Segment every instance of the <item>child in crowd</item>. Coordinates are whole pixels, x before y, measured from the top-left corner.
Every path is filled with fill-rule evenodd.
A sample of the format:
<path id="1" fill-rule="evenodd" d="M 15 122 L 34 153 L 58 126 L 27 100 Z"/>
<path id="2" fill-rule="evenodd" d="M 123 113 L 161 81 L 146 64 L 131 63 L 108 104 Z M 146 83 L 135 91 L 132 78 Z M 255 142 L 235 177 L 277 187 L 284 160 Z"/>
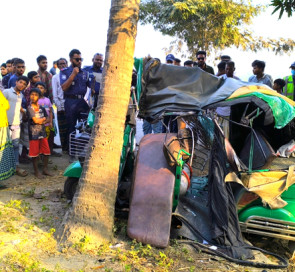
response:
<path id="1" fill-rule="evenodd" d="M 39 82 L 36 83 L 36 88 L 37 88 L 41 91 L 41 95 L 38 101 L 38 104 L 44 108 L 49 118 L 49 122 L 45 124 L 45 129 L 48 142 L 50 150 L 50 153 L 53 154 L 54 134 L 53 117 L 53 113 L 52 104 L 49 98 L 45 97 L 45 95 L 47 91 L 44 83 L 39 81 Z"/>
<path id="2" fill-rule="evenodd" d="M 281 94 L 283 93 L 283 89 L 286 83 L 285 84 L 285 80 L 278 78 L 280 79 L 276 79 L 274 82 L 273 87 L 274 90 Z"/>
<path id="3" fill-rule="evenodd" d="M 48 158 L 50 154 L 50 150 L 46 136 L 45 128 L 44 124 L 49 123 L 50 119 L 47 114 L 45 109 L 37 103 L 42 93 L 38 88 L 33 88 L 30 92 L 30 99 L 31 103 L 29 106 L 27 111 L 29 127 L 29 140 L 30 138 L 29 147 L 29 156 L 32 157 L 34 170 L 34 173 L 37 178 L 43 178 L 38 169 L 38 158 L 40 154 L 43 154 L 43 175 L 53 176 L 48 170 Z"/>

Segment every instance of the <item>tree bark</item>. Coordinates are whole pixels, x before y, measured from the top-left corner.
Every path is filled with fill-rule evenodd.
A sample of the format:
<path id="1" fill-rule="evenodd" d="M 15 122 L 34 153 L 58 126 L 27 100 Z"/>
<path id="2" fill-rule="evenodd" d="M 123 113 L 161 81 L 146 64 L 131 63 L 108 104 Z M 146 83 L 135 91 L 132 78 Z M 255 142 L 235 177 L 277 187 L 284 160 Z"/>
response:
<path id="1" fill-rule="evenodd" d="M 77 191 L 74 197 L 72 206 L 65 216 L 61 229 L 61 241 L 66 242 L 68 244 L 75 243 L 85 236 L 90 237 L 90 244 L 98 244 L 112 240 L 113 236 L 114 212 L 115 201 L 118 182 L 118 177 L 126 115 L 130 96 L 130 92 L 133 64 L 133 59 L 137 26 L 139 7 L 140 0 L 112 0 L 110 14 L 109 25 L 105 58 L 105 65 L 103 71 L 102 85 L 99 97 L 99 104 L 97 108 L 95 123 L 92 132 L 90 143 L 89 151 L 85 161 L 82 174 Z"/>

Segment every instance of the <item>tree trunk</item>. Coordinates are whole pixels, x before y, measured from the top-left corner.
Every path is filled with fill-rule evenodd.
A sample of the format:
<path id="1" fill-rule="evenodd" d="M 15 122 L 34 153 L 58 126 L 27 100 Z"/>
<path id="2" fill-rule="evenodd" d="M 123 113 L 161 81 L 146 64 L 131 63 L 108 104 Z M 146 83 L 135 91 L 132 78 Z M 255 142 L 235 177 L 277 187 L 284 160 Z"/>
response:
<path id="1" fill-rule="evenodd" d="M 69 244 L 77 242 L 86 235 L 90 238 L 90 243 L 96 245 L 107 241 L 111 241 L 113 237 L 114 209 L 118 180 L 120 158 L 123 142 L 123 137 L 125 121 L 130 95 L 131 80 L 132 76 L 134 50 L 140 0 L 112 0 L 110 14 L 109 25 L 101 91 L 100 92 L 98 108 L 96 114 L 95 124 L 92 132 L 89 151 L 85 161 L 77 192 L 73 200 L 73 204 L 65 216 L 62 226 L 62 230 L 61 241 L 65 242 Z"/>

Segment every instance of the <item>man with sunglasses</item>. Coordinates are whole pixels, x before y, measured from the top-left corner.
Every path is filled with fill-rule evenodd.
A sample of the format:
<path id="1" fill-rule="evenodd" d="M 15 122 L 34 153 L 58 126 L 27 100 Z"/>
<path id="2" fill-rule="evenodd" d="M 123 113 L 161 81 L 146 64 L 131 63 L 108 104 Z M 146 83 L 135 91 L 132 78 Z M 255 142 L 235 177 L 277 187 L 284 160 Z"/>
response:
<path id="1" fill-rule="evenodd" d="M 75 127 L 77 120 L 81 117 L 81 113 L 88 113 L 89 107 L 87 103 L 84 98 L 87 91 L 87 87 L 91 88 L 89 77 L 89 73 L 86 71 L 81 69 L 83 59 L 82 59 L 80 50 L 73 49 L 69 54 L 71 65 L 67 68 L 60 71 L 60 84 L 62 89 L 64 93 L 65 105 L 64 103 L 66 117 L 68 124 L 68 131 L 67 135 L 75 131 Z M 70 159 L 73 161 L 74 157 Z"/>
<path id="2" fill-rule="evenodd" d="M 197 66 L 203 70 L 209 73 L 214 75 L 215 73 L 214 74 L 214 69 L 210 66 L 206 64 L 206 52 L 204 51 L 199 51 L 196 53 L 197 61 Z"/>

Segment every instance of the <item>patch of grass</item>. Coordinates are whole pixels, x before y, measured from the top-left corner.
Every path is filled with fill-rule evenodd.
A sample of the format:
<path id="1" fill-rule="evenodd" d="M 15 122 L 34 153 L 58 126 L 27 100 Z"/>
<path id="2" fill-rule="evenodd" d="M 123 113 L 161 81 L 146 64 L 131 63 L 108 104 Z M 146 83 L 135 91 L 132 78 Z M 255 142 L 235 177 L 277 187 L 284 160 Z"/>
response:
<path id="1" fill-rule="evenodd" d="M 42 212 L 46 212 L 49 211 L 49 207 L 45 205 L 42 205 L 42 209 L 41 207 Z"/>
<path id="2" fill-rule="evenodd" d="M 33 197 L 35 193 L 35 189 L 37 188 L 33 187 L 27 190 L 25 189 L 20 193 L 23 195 L 29 197 Z"/>
<path id="3" fill-rule="evenodd" d="M 81 253 L 85 252 L 86 247 L 90 242 L 91 240 L 89 236 L 86 235 L 82 238 L 81 238 L 79 242 L 74 243 L 72 247 L 77 250 Z"/>
<path id="4" fill-rule="evenodd" d="M 57 245 L 56 241 L 53 236 L 56 230 L 53 228 L 51 228 L 49 232 L 42 235 L 41 239 L 39 239 L 37 246 L 45 252 L 50 253 L 52 253 L 56 251 L 56 247 Z"/>
<path id="5" fill-rule="evenodd" d="M 30 203 L 27 202 L 23 200 L 11 200 L 3 207 L 13 208 L 18 210 L 23 214 L 25 214 L 30 208 Z"/>
<path id="6" fill-rule="evenodd" d="M 99 256 L 103 256 L 102 255 L 110 251 L 110 247 L 109 249 L 110 244 L 106 243 L 102 244 L 98 247 L 97 255 Z"/>
<path id="7" fill-rule="evenodd" d="M 29 272 L 53 272 L 51 271 L 40 267 L 40 263 L 33 258 L 31 257 L 29 253 L 17 252 L 13 252 L 0 259 L 0 263 L 4 266 L 6 270 L 4 271 L 11 271 L 16 272 L 20 271 Z"/>
<path id="8" fill-rule="evenodd" d="M 15 227 L 11 222 L 7 221 L 7 223 L 6 221 L 3 229 L 5 232 L 9 232 L 10 233 L 15 234 L 19 232 L 20 231 L 16 228 Z"/>
<path id="9" fill-rule="evenodd" d="M 164 252 L 159 251 L 159 254 L 157 258 L 158 264 L 157 262 L 158 266 L 159 266 L 166 270 L 166 271 L 170 271 L 170 269 L 169 269 L 171 265 L 173 265 L 174 262 L 172 258 L 171 260 Z"/>

